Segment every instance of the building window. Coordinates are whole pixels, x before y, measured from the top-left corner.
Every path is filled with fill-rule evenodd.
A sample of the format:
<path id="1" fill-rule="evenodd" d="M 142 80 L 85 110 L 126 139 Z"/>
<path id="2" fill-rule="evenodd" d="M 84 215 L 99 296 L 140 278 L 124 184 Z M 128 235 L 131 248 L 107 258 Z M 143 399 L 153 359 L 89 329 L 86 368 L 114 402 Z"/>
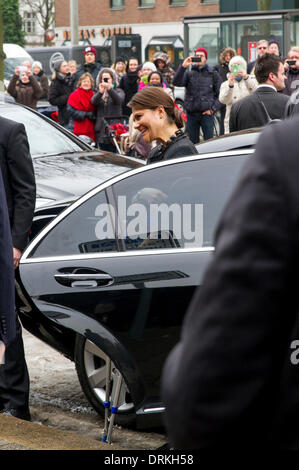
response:
<path id="1" fill-rule="evenodd" d="M 155 6 L 155 0 L 139 0 L 139 7 L 151 7 Z"/>
<path id="2" fill-rule="evenodd" d="M 110 0 L 110 8 L 113 9 L 123 8 L 124 6 L 124 0 Z"/>
<path id="3" fill-rule="evenodd" d="M 179 5 L 181 6 L 186 5 L 186 0 L 169 0 L 169 4 L 172 5 Z"/>
<path id="4" fill-rule="evenodd" d="M 202 0 L 202 3 L 219 3 L 219 0 Z"/>
<path id="5" fill-rule="evenodd" d="M 26 12 L 25 10 L 24 14 L 23 27 L 24 32 L 30 34 L 34 34 L 36 31 L 36 14 L 32 12 Z"/>

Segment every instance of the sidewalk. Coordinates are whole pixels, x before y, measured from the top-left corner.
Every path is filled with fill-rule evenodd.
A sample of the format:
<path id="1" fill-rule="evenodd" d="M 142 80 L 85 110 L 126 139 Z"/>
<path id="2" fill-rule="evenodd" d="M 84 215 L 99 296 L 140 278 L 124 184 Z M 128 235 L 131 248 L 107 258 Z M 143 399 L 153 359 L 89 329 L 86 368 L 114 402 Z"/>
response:
<path id="1" fill-rule="evenodd" d="M 16 418 L 5 416 L 0 414 L 0 451 L 5 450 L 103 450 L 110 451 L 121 450 L 120 448 L 113 445 L 106 444 L 93 439 L 83 437 L 80 435 L 67 431 L 59 430 L 35 423 L 21 420 Z"/>

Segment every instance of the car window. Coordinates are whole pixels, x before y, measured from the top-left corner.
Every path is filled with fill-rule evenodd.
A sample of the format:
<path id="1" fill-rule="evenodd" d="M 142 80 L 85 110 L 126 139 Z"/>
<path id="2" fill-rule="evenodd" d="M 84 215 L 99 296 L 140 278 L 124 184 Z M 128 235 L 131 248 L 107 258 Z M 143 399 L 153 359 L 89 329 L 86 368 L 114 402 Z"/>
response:
<path id="1" fill-rule="evenodd" d="M 82 151 L 82 147 L 77 144 L 70 138 L 54 126 L 49 123 L 38 115 L 20 106 L 10 105 L 12 106 L 4 106 L 0 108 L 0 112 L 1 116 L 5 117 L 24 124 L 25 126 L 30 148 L 30 152 L 33 157 L 38 155 L 68 153 Z"/>
<path id="2" fill-rule="evenodd" d="M 109 209 L 106 198 L 105 191 L 102 191 L 89 199 L 69 214 L 53 228 L 50 232 L 39 244 L 32 255 L 34 258 L 45 257 L 51 257 L 65 255 L 73 255 L 85 253 L 89 253 L 110 252 L 117 251 L 117 247 L 115 238 L 113 221 L 110 216 Z"/>
<path id="3" fill-rule="evenodd" d="M 113 189 L 118 210 L 121 236 L 126 250 L 199 247 L 209 247 L 214 245 L 214 230 L 220 214 L 237 178 L 241 167 L 248 155 L 205 159 L 173 164 L 148 170 L 142 173 L 130 176 L 114 184 Z"/>
<path id="4" fill-rule="evenodd" d="M 4 77 L 6 80 L 10 80 L 13 75 L 14 75 L 16 67 L 22 65 L 22 64 L 24 61 L 28 61 L 29 58 L 26 56 L 22 57 L 15 57 L 5 58 L 4 63 L 5 67 L 4 68 Z"/>

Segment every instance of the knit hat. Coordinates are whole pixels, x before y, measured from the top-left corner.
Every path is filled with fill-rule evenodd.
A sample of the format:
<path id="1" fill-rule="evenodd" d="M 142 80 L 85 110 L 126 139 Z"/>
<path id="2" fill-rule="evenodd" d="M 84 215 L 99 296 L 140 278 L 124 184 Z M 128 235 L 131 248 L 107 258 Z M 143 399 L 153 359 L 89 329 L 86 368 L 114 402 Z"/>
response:
<path id="1" fill-rule="evenodd" d="M 97 53 L 97 52 L 95 48 L 91 46 L 87 46 L 89 47 L 86 47 L 84 51 L 84 55 L 85 55 L 90 52 L 94 54 L 96 57 Z"/>
<path id="2" fill-rule="evenodd" d="M 157 70 L 155 64 L 151 62 L 145 62 L 142 66 L 142 70 L 145 69 L 152 69 L 150 70 L 155 71 Z"/>
<path id="3" fill-rule="evenodd" d="M 59 72 L 60 70 L 60 68 L 61 64 L 65 61 L 62 59 L 60 59 L 56 61 L 53 64 L 53 68 L 55 72 Z"/>
<path id="4" fill-rule="evenodd" d="M 199 52 L 203 52 L 205 55 L 206 59 L 208 59 L 208 53 L 206 49 L 204 48 L 197 48 L 195 51 L 195 53 Z"/>
<path id="5" fill-rule="evenodd" d="M 116 57 L 114 64 L 115 62 L 115 64 L 119 62 L 125 63 L 126 62 L 124 58 L 120 56 L 118 57 Z"/>
<path id="6" fill-rule="evenodd" d="M 278 41 L 277 41 L 273 39 L 268 42 L 269 47 L 271 44 L 275 44 L 279 47 L 280 47 Z"/>
<path id="7" fill-rule="evenodd" d="M 36 67 L 40 68 L 41 71 L 43 68 L 41 62 L 37 61 L 34 61 L 32 64 L 32 70 L 35 66 Z"/>

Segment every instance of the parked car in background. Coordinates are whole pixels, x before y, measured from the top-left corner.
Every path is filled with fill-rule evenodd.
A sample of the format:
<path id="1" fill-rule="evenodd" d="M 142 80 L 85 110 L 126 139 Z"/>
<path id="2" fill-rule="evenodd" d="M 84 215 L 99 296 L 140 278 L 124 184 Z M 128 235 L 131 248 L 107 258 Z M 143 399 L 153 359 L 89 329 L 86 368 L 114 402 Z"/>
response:
<path id="1" fill-rule="evenodd" d="M 4 43 L 3 48 L 6 57 L 4 61 L 4 82 L 7 87 L 11 78 L 15 72 L 15 68 L 20 65 L 26 60 L 29 60 L 32 64 L 33 59 L 29 53 L 25 49 L 20 46 L 16 44 Z"/>
<path id="2" fill-rule="evenodd" d="M 262 128 L 253 128 L 235 132 L 210 139 L 196 145 L 197 150 L 199 154 L 204 154 L 232 150 L 243 149 L 245 150 L 254 148 L 261 132 Z"/>
<path id="3" fill-rule="evenodd" d="M 159 425 L 164 408 L 160 398 L 160 375 L 166 357 L 179 338 L 184 317 L 194 291 L 201 283 L 203 273 L 213 254 L 213 242 L 215 226 L 243 165 L 252 156 L 253 150 L 249 149 L 184 157 L 141 167 L 117 175 L 93 189 L 63 210 L 32 239 L 21 259 L 18 274 L 18 306 L 22 323 L 27 330 L 59 351 L 75 363 L 82 389 L 95 410 L 103 415 L 106 390 L 106 366 L 107 356 L 112 360 L 112 371 L 110 383 L 110 394 L 112 402 L 115 395 L 117 377 L 120 372 L 124 380 L 121 390 L 116 419 L 119 424 L 128 425 L 134 423 L 141 427 Z M 159 204 L 164 216 L 156 216 L 151 213 L 152 207 Z M 141 210 L 143 215 L 136 226 L 136 211 Z M 88 164 L 83 161 L 81 169 L 84 175 Z M 47 211 L 47 204 L 40 209 Z"/>

